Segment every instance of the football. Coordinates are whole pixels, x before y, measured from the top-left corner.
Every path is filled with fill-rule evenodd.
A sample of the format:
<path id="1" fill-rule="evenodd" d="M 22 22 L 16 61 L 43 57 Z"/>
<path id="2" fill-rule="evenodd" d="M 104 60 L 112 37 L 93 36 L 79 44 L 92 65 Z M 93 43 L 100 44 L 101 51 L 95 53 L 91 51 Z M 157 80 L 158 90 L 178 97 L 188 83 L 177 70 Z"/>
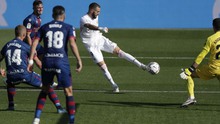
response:
<path id="1" fill-rule="evenodd" d="M 148 64 L 149 70 L 149 72 L 152 74 L 158 74 L 160 70 L 160 65 L 156 62 L 151 62 Z"/>

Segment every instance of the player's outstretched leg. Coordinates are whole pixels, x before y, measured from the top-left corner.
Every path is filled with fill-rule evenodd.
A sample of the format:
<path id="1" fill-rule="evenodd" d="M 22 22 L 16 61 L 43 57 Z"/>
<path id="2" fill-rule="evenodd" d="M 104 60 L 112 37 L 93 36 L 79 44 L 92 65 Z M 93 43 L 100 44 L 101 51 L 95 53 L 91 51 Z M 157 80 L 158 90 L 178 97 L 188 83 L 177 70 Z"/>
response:
<path id="1" fill-rule="evenodd" d="M 16 93 L 16 90 L 14 85 L 10 83 L 10 84 L 7 85 L 7 89 L 8 99 L 8 106 L 7 110 L 14 111 L 14 97 Z"/>
<path id="2" fill-rule="evenodd" d="M 118 86 L 114 81 L 109 71 L 108 70 L 107 66 L 108 65 L 104 64 L 102 65 L 101 66 L 101 70 L 102 70 L 104 75 L 108 81 L 109 81 L 113 88 L 113 92 L 119 92 L 119 87 Z"/>
<path id="3" fill-rule="evenodd" d="M 140 68 L 144 70 L 147 70 L 147 66 L 139 61 L 134 57 L 128 53 L 124 52 L 123 50 L 119 50 L 118 52 L 118 56 L 121 58 L 125 59 L 130 62 L 136 65 Z"/>
<path id="4" fill-rule="evenodd" d="M 57 112 L 60 114 L 68 112 L 63 108 L 62 107 L 56 93 L 55 93 L 53 88 L 51 87 L 50 87 L 48 96 L 49 96 L 50 99 L 53 103 L 57 109 Z"/>

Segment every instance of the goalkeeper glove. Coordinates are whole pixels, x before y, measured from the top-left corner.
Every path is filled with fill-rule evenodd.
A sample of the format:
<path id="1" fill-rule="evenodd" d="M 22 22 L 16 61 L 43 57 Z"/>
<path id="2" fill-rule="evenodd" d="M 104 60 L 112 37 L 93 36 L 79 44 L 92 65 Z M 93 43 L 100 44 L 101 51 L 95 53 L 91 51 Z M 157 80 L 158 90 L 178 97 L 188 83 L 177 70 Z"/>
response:
<path id="1" fill-rule="evenodd" d="M 187 80 L 190 75 L 195 71 L 195 67 L 194 66 L 190 66 L 192 67 L 187 68 L 181 71 L 184 71 L 180 73 L 180 77 L 185 80 Z"/>
<path id="2" fill-rule="evenodd" d="M 98 27 L 99 30 L 104 32 L 107 33 L 108 33 L 108 28 L 106 27 Z"/>

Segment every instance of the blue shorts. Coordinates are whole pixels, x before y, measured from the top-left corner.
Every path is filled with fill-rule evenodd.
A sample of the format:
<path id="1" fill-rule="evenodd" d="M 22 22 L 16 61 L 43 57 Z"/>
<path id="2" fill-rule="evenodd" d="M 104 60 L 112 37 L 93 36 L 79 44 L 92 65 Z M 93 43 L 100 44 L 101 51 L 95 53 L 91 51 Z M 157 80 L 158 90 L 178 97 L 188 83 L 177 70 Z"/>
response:
<path id="1" fill-rule="evenodd" d="M 51 81 L 52 83 L 55 75 L 57 77 L 58 85 L 58 86 L 66 88 L 72 86 L 72 78 L 69 64 L 65 62 L 65 63 L 61 61 L 59 61 L 49 60 L 47 64 L 47 62 L 43 62 L 42 67 L 41 73 L 42 75 L 42 81 L 43 85 L 51 85 Z"/>
<path id="2" fill-rule="evenodd" d="M 41 77 L 40 75 L 34 72 L 32 73 L 28 73 L 20 75 L 17 75 L 7 76 L 7 81 L 5 82 L 10 83 L 12 84 L 15 85 L 22 83 L 25 83 L 29 85 L 37 87 L 41 87 L 42 84 Z"/>

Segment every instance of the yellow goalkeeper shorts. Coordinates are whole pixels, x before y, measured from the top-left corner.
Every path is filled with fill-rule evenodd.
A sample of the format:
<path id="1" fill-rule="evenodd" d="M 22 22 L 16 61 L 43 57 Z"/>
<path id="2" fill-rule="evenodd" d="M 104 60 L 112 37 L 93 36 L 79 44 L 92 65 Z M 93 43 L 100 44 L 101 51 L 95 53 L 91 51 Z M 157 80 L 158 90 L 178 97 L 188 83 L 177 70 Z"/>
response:
<path id="1" fill-rule="evenodd" d="M 210 64 L 208 65 L 203 65 L 199 66 L 196 70 L 196 72 L 199 77 L 200 78 L 205 80 L 209 80 L 215 78 L 216 78 L 220 79 L 220 67 L 218 67 Z"/>

